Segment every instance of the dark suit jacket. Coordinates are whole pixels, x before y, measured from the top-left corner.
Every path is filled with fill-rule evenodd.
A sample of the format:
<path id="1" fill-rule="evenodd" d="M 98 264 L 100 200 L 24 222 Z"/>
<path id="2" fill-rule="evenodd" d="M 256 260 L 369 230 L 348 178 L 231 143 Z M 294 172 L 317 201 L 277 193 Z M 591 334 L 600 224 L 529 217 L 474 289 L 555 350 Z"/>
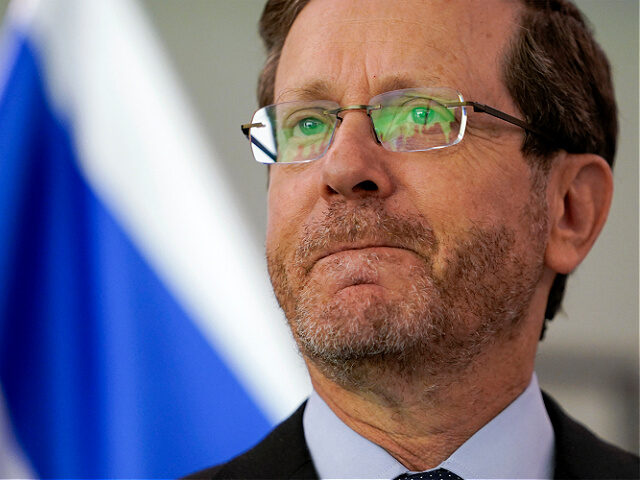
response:
<path id="1" fill-rule="evenodd" d="M 556 462 L 554 478 L 561 479 L 636 479 L 640 477 L 639 458 L 599 439 L 584 427 L 572 419 L 547 395 L 543 394 L 545 404 L 555 432 L 556 452 Z M 264 439 L 250 450 L 226 463 L 193 474 L 186 478 L 245 479 L 318 479 L 303 433 L 302 419 L 305 403 L 294 414 L 278 426 Z"/>

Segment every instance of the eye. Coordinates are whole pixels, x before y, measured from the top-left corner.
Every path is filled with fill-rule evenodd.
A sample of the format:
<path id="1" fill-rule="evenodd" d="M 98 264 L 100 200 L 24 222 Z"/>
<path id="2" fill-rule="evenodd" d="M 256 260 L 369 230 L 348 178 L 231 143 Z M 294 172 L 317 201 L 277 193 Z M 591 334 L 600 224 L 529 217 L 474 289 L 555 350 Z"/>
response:
<path id="1" fill-rule="evenodd" d="M 430 111 L 425 107 L 416 107 L 411 110 L 411 117 L 414 123 L 422 125 L 426 124 Z"/>
<path id="2" fill-rule="evenodd" d="M 430 107 L 424 106 L 418 106 L 411 109 L 410 116 L 412 122 L 419 125 L 429 125 L 449 123 L 455 121 L 455 116 L 453 112 L 443 106 L 434 105 Z"/>
<path id="3" fill-rule="evenodd" d="M 321 134 L 325 132 L 327 128 L 327 124 L 322 120 L 318 118 L 312 117 L 305 117 L 297 122 L 293 134 L 297 135 L 301 134 L 305 136 L 309 136 Z"/>

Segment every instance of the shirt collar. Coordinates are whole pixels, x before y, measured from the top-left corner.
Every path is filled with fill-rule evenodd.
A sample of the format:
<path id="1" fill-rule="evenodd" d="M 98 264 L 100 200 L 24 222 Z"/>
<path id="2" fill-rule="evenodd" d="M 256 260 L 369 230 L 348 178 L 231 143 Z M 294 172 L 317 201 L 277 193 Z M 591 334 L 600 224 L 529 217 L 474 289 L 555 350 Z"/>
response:
<path id="1" fill-rule="evenodd" d="M 438 467 L 447 469 L 465 479 L 488 478 L 526 478 L 551 479 L 553 474 L 554 433 L 534 374 L 529 385 L 521 395 L 457 449 L 453 454 Z M 358 434 L 341 421 L 314 390 L 308 402 L 303 417 L 304 434 L 315 467 L 321 479 L 338 478 L 369 478 L 392 479 L 408 470 L 382 448 Z"/>

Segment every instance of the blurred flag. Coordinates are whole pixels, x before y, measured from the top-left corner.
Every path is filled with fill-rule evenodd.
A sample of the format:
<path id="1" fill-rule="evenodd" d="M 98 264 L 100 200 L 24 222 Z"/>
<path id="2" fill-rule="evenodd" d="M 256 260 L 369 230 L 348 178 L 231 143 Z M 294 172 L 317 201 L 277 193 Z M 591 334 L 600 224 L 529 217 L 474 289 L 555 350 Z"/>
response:
<path id="1" fill-rule="evenodd" d="M 206 145 L 138 5 L 127 0 L 14 0 L 9 9 L 0 46 L 0 443 L 0 476 L 27 472 L 42 477 L 175 477 L 226 459 L 253 444 L 300 402 L 309 388 L 306 375 L 272 295 L 257 242 L 252 240 L 216 163 L 221 161 Z"/>

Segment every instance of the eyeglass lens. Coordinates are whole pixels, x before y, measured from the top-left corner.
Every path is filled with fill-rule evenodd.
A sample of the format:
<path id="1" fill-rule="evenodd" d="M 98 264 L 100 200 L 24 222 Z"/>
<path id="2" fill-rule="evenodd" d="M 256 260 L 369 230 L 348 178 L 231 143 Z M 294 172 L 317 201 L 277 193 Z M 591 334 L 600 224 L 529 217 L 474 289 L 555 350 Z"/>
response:
<path id="1" fill-rule="evenodd" d="M 371 99 L 367 112 L 373 123 L 376 139 L 385 149 L 394 152 L 406 152 L 425 151 L 454 145 L 460 141 L 464 132 L 466 113 L 464 107 L 446 105 L 463 101 L 461 95 L 454 90 L 445 88 L 427 89 L 422 88 L 400 90 L 384 93 Z M 336 114 L 342 110 L 337 103 L 328 101 L 311 101 L 307 102 L 290 102 L 272 105 L 259 109 L 254 115 L 250 132 L 253 153 L 256 160 L 262 163 L 296 163 L 312 161 L 321 157 L 328 151 L 339 120 Z"/>

